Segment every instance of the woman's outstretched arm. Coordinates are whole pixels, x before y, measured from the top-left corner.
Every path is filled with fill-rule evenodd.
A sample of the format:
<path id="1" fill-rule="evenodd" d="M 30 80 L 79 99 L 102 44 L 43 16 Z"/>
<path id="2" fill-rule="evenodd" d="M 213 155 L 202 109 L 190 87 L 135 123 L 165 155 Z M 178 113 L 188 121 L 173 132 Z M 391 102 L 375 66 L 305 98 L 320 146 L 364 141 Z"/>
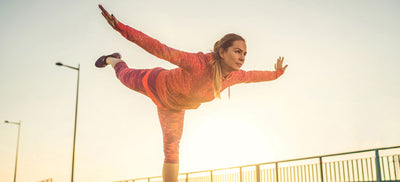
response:
<path id="1" fill-rule="evenodd" d="M 243 81 L 248 83 L 253 82 L 271 81 L 276 79 L 280 77 L 285 71 L 288 66 L 288 65 L 283 66 L 283 63 L 284 57 L 279 57 L 277 60 L 277 61 L 274 66 L 275 67 L 275 71 L 251 71 L 243 72 Z"/>
<path id="2" fill-rule="evenodd" d="M 148 52 L 153 55 L 159 58 L 170 62 L 175 65 L 176 65 L 185 69 L 190 69 L 200 64 L 198 58 L 197 54 L 193 53 L 190 53 L 171 48 L 162 43 L 155 39 L 145 34 L 144 33 L 126 25 L 118 21 L 113 14 L 110 15 L 104 8 L 102 5 L 99 5 L 103 15 L 109 24 L 123 36 L 127 39 L 141 47 Z"/>
<path id="3" fill-rule="evenodd" d="M 275 71 L 247 71 L 241 70 L 233 72 L 232 73 L 227 79 L 227 86 L 234 85 L 240 83 L 249 83 L 258 82 L 271 81 L 276 79 L 280 77 L 285 71 L 288 66 L 288 65 L 283 66 L 283 62 L 284 58 L 283 57 L 279 57 L 275 65 Z"/>

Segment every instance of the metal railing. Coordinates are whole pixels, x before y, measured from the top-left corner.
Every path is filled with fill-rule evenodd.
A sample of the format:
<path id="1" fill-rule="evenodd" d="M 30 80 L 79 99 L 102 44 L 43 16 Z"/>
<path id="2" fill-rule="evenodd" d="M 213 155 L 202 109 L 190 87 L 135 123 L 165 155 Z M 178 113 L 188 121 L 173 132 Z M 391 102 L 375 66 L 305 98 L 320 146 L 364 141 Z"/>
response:
<path id="1" fill-rule="evenodd" d="M 271 162 L 235 167 L 185 173 L 179 174 L 178 182 L 351 182 L 355 181 L 362 182 L 400 182 L 400 145 L 394 147 L 390 147 L 373 149 L 326 155 Z M 162 176 L 145 178 L 124 180 L 115 182 L 162 182 Z"/>
<path id="2" fill-rule="evenodd" d="M 53 182 L 53 178 L 49 178 L 44 180 L 38 181 L 41 182 Z"/>

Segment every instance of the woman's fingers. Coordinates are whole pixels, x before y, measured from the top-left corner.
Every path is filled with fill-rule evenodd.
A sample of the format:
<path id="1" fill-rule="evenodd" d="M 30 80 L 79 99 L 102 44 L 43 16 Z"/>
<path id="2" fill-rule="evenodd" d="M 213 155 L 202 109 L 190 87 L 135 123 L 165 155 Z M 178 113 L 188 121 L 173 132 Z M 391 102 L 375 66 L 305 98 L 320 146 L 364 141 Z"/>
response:
<path id="1" fill-rule="evenodd" d="M 101 13 L 103 16 L 112 27 L 115 27 L 117 25 L 117 21 L 113 14 L 110 15 L 100 4 L 99 6 L 102 11 Z"/>
<path id="2" fill-rule="evenodd" d="M 275 70 L 282 69 L 284 72 L 285 70 L 288 66 L 289 65 L 285 65 L 283 68 L 283 65 L 284 57 L 278 57 L 277 62 L 274 66 L 275 68 Z"/>
<path id="3" fill-rule="evenodd" d="M 102 14 L 104 18 L 108 19 L 106 15 L 102 12 L 101 14 Z"/>
<path id="4" fill-rule="evenodd" d="M 112 25 L 111 20 L 112 19 L 109 19 L 103 12 L 102 14 L 109 24 Z"/>
<path id="5" fill-rule="evenodd" d="M 280 56 L 277 60 L 277 68 L 280 69 L 282 68 L 282 63 L 281 58 Z"/>
<path id="6" fill-rule="evenodd" d="M 102 13 L 102 14 L 108 21 L 113 20 L 113 16 L 108 13 L 103 7 L 103 6 L 99 4 L 99 8 L 101 9 Z"/>
<path id="7" fill-rule="evenodd" d="M 288 66 L 289 65 L 285 65 L 285 68 L 284 66 L 283 71 L 285 71 Z"/>
<path id="8" fill-rule="evenodd" d="M 113 14 L 111 14 L 114 28 L 116 25 L 117 27 L 118 21 Z"/>
<path id="9" fill-rule="evenodd" d="M 289 65 L 285 65 L 283 68 L 283 71 L 285 71 L 288 66 Z M 284 59 L 284 57 L 282 57 L 281 62 L 281 67 L 282 67 Z"/>
<path id="10" fill-rule="evenodd" d="M 284 58 L 285 57 L 279 57 L 278 61 L 281 66 L 282 66 Z"/>
<path id="11" fill-rule="evenodd" d="M 102 13 L 103 13 L 107 16 L 110 17 L 110 14 L 104 9 L 102 5 L 99 4 L 99 8 L 101 9 Z"/>

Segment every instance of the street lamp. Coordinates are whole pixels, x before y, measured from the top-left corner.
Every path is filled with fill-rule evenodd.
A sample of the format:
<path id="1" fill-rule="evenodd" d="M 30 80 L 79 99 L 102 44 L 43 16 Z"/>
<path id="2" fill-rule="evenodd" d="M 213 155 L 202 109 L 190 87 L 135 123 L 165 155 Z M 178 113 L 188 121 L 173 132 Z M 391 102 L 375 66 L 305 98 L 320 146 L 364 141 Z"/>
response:
<path id="1" fill-rule="evenodd" d="M 18 125 L 18 136 L 17 143 L 16 156 L 15 165 L 14 178 L 14 182 L 16 182 L 17 168 L 18 158 L 19 148 L 20 132 L 21 120 L 19 123 L 15 122 L 7 121 L 6 119 L 5 123 L 13 124 Z"/>
<path id="2" fill-rule="evenodd" d="M 77 84 L 76 100 L 75 115 L 74 133 L 73 148 L 72 165 L 72 171 L 71 178 L 71 182 L 74 182 L 74 169 L 75 153 L 76 135 L 77 117 L 78 107 L 78 103 L 79 85 L 80 67 L 79 63 L 78 66 L 78 68 L 62 64 L 61 62 L 57 62 L 56 65 L 58 66 L 62 66 L 70 68 L 78 71 Z"/>

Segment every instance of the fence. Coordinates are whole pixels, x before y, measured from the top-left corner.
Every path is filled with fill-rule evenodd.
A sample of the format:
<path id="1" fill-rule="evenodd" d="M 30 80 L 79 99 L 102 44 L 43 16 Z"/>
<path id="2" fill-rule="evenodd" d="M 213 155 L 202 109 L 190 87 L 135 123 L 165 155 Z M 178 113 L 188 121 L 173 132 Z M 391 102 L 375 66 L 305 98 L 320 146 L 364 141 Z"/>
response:
<path id="1" fill-rule="evenodd" d="M 49 178 L 44 180 L 38 181 L 41 182 L 53 182 L 53 178 Z"/>
<path id="2" fill-rule="evenodd" d="M 192 172 L 180 174 L 178 180 L 180 182 L 351 182 L 355 181 L 360 182 L 400 182 L 400 146 L 391 147 L 365 150 L 319 156 L 279 161 L 257 164 L 220 169 L 216 169 L 204 171 Z M 162 182 L 162 176 L 117 181 L 115 182 Z"/>

